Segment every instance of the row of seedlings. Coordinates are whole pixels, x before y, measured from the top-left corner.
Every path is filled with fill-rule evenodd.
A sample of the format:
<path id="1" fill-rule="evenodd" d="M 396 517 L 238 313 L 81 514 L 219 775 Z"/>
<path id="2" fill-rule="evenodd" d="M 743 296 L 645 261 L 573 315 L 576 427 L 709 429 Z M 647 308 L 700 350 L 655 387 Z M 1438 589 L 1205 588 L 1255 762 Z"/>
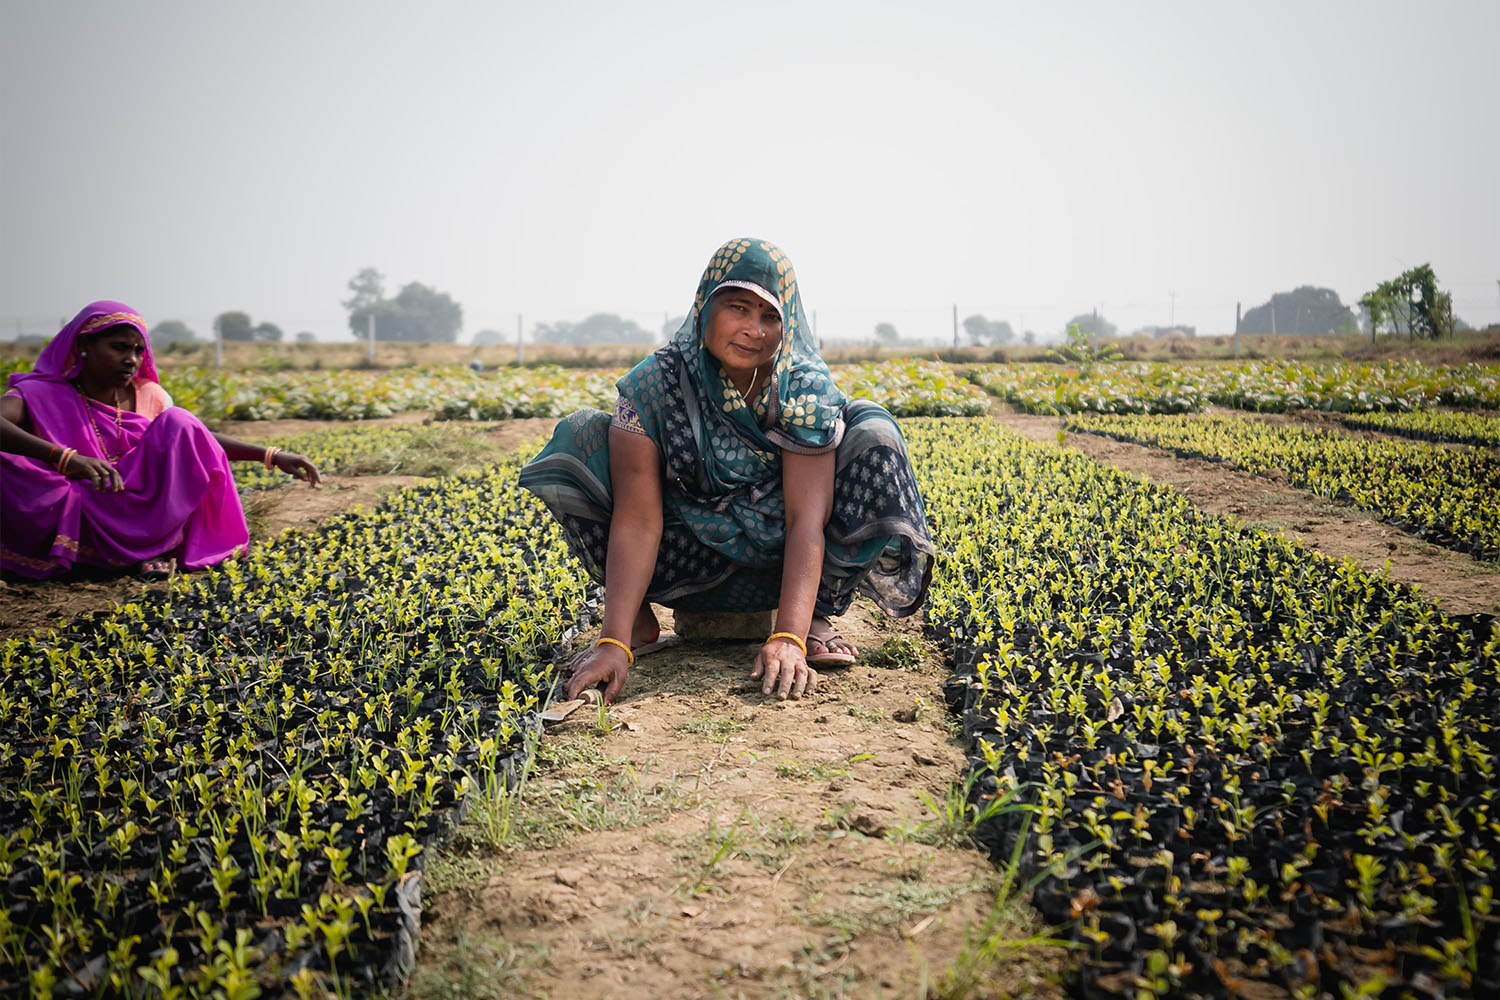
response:
<path id="1" fill-rule="evenodd" d="M 1083 951 L 1074 989 L 1080 996 L 1253 996 L 1267 987 L 1297 996 L 1500 995 L 1500 913 L 1494 902 L 1500 851 L 1500 640 L 1487 620 L 1446 616 L 1413 592 L 1270 535 L 1201 513 L 1183 498 L 1065 450 L 1032 443 L 984 421 L 910 421 L 905 425 L 941 551 L 928 608 L 929 627 L 950 652 L 956 674 L 944 691 L 970 739 L 976 799 L 1015 795 L 1034 809 L 987 820 L 978 837 L 999 860 L 1020 849 L 1024 869 L 1038 875 L 1032 898 L 1047 921 L 1062 926 Z"/>
<path id="2" fill-rule="evenodd" d="M 1412 362 L 1369 363 L 1269 361 L 1238 363 L 1115 363 L 1094 365 L 1084 369 L 1042 364 L 980 365 L 970 369 L 970 379 L 1025 412 L 1052 415 L 1086 412 L 1115 413 L 1178 413 L 1202 411 L 1209 404 L 1260 412 L 1281 412 L 1304 409 L 1350 413 L 1410 411 L 1440 405 L 1500 410 L 1500 367 L 1476 365 L 1430 366 Z"/>
<path id="3" fill-rule="evenodd" d="M 429 475 L 442 470 L 454 456 L 477 458 L 484 450 L 479 436 L 500 427 L 499 423 L 457 424 L 445 422 L 422 426 L 360 425 L 336 425 L 305 433 L 275 438 L 275 443 L 286 450 L 302 454 L 312 460 L 322 475 Z M 297 479 L 279 470 L 243 463 L 233 468 L 237 488 L 244 493 L 298 483 Z"/>
<path id="4" fill-rule="evenodd" d="M 977 416 L 988 412 L 991 404 L 987 394 L 948 365 L 941 362 L 921 360 L 892 360 L 882 362 L 837 366 L 832 370 L 837 382 L 851 399 L 869 399 L 879 404 L 898 417 L 919 416 Z"/>
<path id="5" fill-rule="evenodd" d="M 0 996 L 252 996 L 260 989 L 317 996 L 389 978 L 411 962 L 411 899 L 425 846 L 447 834 L 467 796 L 496 793 L 526 759 L 562 644 L 595 604 L 551 519 L 517 485 L 514 461 L 485 473 L 396 492 L 370 515 L 345 515 L 306 535 L 287 534 L 218 569 L 178 580 L 174 588 L 0 648 L 5 683 L 0 692 Z"/>
<path id="6" fill-rule="evenodd" d="M 1148 417 L 1078 414 L 1065 420 L 1064 430 L 1087 432 L 1167 450 L 1180 455 L 1230 462 L 1257 475 L 1279 469 L 1293 484 L 1325 498 L 1355 505 L 1427 540 L 1485 559 L 1500 557 L 1500 458 L 1485 449 L 1470 447 L 1448 448 L 1422 443 L 1356 437 L 1329 429 L 1267 422 L 1246 417 L 1209 415 Z"/>
<path id="7" fill-rule="evenodd" d="M 1466 444 L 1493 448 L 1500 447 L 1500 417 L 1494 414 L 1459 410 L 1421 410 L 1412 412 L 1352 414 L 1343 417 L 1341 422 L 1351 429 L 1373 431 L 1427 441 Z"/>

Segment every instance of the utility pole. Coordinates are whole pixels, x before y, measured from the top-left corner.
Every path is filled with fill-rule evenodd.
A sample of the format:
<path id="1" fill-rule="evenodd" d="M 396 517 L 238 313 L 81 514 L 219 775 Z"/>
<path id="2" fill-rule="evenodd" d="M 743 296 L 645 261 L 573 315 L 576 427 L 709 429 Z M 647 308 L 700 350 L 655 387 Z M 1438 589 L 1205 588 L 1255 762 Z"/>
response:
<path id="1" fill-rule="evenodd" d="M 368 338 L 367 360 L 370 367 L 374 367 L 376 356 L 376 324 L 374 312 L 372 310 L 367 316 Z"/>
<path id="2" fill-rule="evenodd" d="M 517 337 L 516 341 L 517 347 L 517 364 L 520 365 L 524 364 L 523 323 L 523 314 L 518 312 L 517 319 Z"/>
<path id="3" fill-rule="evenodd" d="M 217 318 L 215 324 L 215 364 L 216 368 L 222 368 L 222 345 L 223 341 L 222 332 L 222 325 Z"/>
<path id="4" fill-rule="evenodd" d="M 1176 328 L 1175 319 L 1175 290 L 1169 293 L 1171 302 L 1169 317 L 1169 326 L 1172 330 Z"/>
<path id="5" fill-rule="evenodd" d="M 953 340 L 953 350 L 956 356 L 959 349 L 959 334 L 958 311 L 956 303 L 952 306 Z"/>
<path id="6" fill-rule="evenodd" d="M 1234 358 L 1239 360 L 1240 354 L 1240 338 L 1241 316 L 1241 303 L 1237 301 L 1236 308 L 1236 319 L 1233 342 L 1234 348 Z"/>

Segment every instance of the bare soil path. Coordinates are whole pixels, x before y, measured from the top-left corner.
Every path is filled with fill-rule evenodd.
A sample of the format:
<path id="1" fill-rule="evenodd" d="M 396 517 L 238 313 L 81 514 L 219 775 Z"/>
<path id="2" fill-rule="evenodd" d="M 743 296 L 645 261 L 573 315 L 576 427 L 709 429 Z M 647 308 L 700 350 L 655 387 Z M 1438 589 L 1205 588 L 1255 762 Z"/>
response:
<path id="1" fill-rule="evenodd" d="M 906 669 L 863 666 L 824 672 L 815 695 L 786 703 L 763 696 L 748 676 L 754 643 L 681 644 L 640 659 L 621 700 L 604 715 L 584 708 L 543 736 L 538 768 L 513 804 L 510 831 L 502 838 L 482 819 L 465 826 L 449 851 L 429 864 L 419 969 L 402 994 L 408 997 L 937 997 L 946 982 L 959 995 L 1057 996 L 1062 953 L 1050 948 L 1002 949 L 1003 962 L 980 962 L 980 993 L 947 978 L 966 969 L 1001 886 L 993 865 L 927 807 L 943 801 L 965 758 L 947 720 L 939 688 L 946 671 L 936 657 L 921 654 L 917 628 L 857 606 L 841 621 L 847 635 L 868 651 L 895 637 L 894 647 L 913 652 Z M 996 940 L 1017 940 L 1036 931 L 1028 906 L 1005 907 Z"/>
<path id="2" fill-rule="evenodd" d="M 1177 456 L 1169 452 L 1087 433 L 1067 433 L 1064 444 L 1099 461 L 1177 491 L 1205 512 L 1231 516 L 1254 528 L 1277 531 L 1334 559 L 1352 558 L 1369 572 L 1387 571 L 1391 580 L 1419 587 L 1450 614 L 1483 613 L 1500 614 L 1500 569 L 1464 554 L 1425 542 L 1356 508 L 1329 502 L 1279 479 L 1245 472 L 1231 465 Z M 1063 419 L 1010 412 L 996 407 L 994 420 L 1035 441 L 1057 445 Z"/>

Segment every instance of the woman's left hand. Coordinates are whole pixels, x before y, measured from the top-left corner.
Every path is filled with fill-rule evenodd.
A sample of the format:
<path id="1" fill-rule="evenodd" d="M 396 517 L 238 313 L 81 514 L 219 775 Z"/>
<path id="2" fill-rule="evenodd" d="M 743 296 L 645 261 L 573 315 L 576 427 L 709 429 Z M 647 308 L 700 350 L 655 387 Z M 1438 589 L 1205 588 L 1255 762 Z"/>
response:
<path id="1" fill-rule="evenodd" d="M 763 679 L 762 694 L 769 695 L 774 689 L 779 699 L 799 699 L 805 693 L 810 693 L 816 688 L 817 674 L 807 663 L 805 656 L 795 644 L 780 640 L 772 640 L 764 645 L 756 657 L 751 675 L 752 680 Z"/>
<path id="2" fill-rule="evenodd" d="M 279 470 L 300 479 L 305 479 L 311 486 L 317 486 L 320 482 L 320 476 L 316 467 L 312 462 L 302 455 L 286 451 L 277 451 L 273 458 L 272 462 Z"/>

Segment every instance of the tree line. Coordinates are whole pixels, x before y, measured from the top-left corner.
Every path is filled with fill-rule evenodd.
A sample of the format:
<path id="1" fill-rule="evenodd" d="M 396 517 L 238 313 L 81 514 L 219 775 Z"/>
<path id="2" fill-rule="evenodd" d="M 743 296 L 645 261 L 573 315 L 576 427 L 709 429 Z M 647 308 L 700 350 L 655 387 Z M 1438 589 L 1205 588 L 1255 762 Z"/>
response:
<path id="1" fill-rule="evenodd" d="M 1250 334 L 1283 333 L 1387 332 L 1429 339 L 1469 328 L 1453 312 L 1450 294 L 1440 289 L 1431 267 L 1424 263 L 1380 284 L 1357 301 L 1365 313 L 1364 322 L 1332 289 L 1309 285 L 1278 293 L 1244 313 L 1239 332 Z M 443 343 L 455 342 L 462 326 L 463 308 L 448 295 L 417 281 L 404 284 L 394 297 L 386 297 L 383 275 L 374 267 L 364 267 L 348 282 L 349 297 L 341 302 L 347 312 L 349 330 L 358 338 L 368 337 L 372 321 L 376 340 Z M 667 318 L 658 336 L 634 321 L 609 313 L 596 313 L 578 322 L 563 320 L 533 325 L 531 341 L 554 344 L 647 344 L 671 337 L 686 319 L 682 316 Z M 255 322 L 245 311 L 219 313 L 214 322 L 215 335 L 227 341 L 281 342 L 284 330 L 271 321 Z M 985 346 L 1001 346 L 1018 341 L 1034 345 L 1037 335 L 1029 329 L 1018 337 L 1012 324 L 976 313 L 961 322 L 968 343 Z M 1120 331 L 1096 309 L 1074 316 L 1063 326 L 1094 337 L 1114 337 Z M 196 334 L 179 320 L 164 320 L 151 329 L 153 344 L 192 343 Z M 1194 327 L 1170 324 L 1144 327 L 1135 332 L 1155 336 L 1195 336 Z M 894 346 L 902 340 L 894 323 L 877 323 L 873 331 L 875 342 Z M 474 334 L 473 344 L 483 346 L 510 342 L 511 336 L 487 327 Z M 316 341 L 315 334 L 304 330 L 293 337 L 298 342 Z"/>

